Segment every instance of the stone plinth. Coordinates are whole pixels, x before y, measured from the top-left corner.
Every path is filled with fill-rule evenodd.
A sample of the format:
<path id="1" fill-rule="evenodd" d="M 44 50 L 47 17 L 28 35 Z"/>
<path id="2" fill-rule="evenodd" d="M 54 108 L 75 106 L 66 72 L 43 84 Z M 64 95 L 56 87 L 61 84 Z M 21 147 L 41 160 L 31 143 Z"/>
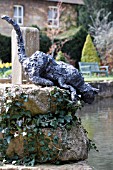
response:
<path id="1" fill-rule="evenodd" d="M 26 53 L 27 56 L 31 56 L 32 54 L 38 50 L 39 50 L 39 32 L 37 28 L 29 27 L 21 27 L 21 29 L 23 37 Z M 21 65 L 18 60 L 18 51 L 17 42 L 16 33 L 14 29 L 12 31 L 12 83 L 15 84 L 22 84 L 22 78 L 23 80 L 22 73 L 22 69 Z"/>
<path id="2" fill-rule="evenodd" d="M 11 134 L 14 135 L 16 130 L 16 132 L 17 136 L 14 136 L 8 144 L 8 147 L 6 151 L 6 154 L 8 157 L 13 159 L 15 154 L 21 159 L 22 159 L 28 155 L 32 154 L 32 153 L 37 155 L 37 162 L 40 163 L 54 163 L 57 161 L 64 163 L 62 162 L 68 162 L 72 161 L 73 162 L 77 161 L 86 160 L 88 157 L 88 151 L 89 139 L 87 138 L 87 134 L 82 126 L 75 118 L 74 120 L 76 121 L 71 121 L 64 119 L 65 116 L 69 116 L 69 111 L 65 110 L 63 117 L 64 118 L 58 116 L 62 113 L 58 112 L 59 115 L 55 116 L 56 105 L 55 104 L 55 98 L 51 98 L 54 102 L 52 106 L 52 112 L 50 112 L 51 116 L 47 118 L 46 115 L 49 114 L 50 108 L 50 94 L 52 90 L 53 92 L 54 87 L 45 87 L 43 88 L 39 86 L 31 85 L 24 85 L 20 86 L 20 87 L 20 91 L 18 92 L 18 96 L 20 92 L 24 93 L 23 92 L 30 95 L 28 97 L 28 101 L 24 103 L 24 105 L 25 111 L 29 110 L 33 113 L 31 114 L 30 115 L 30 121 L 31 123 L 33 119 L 33 123 L 18 125 L 19 126 L 19 130 L 15 128 L 15 129 L 11 131 Z M 12 121 L 11 117 L 14 115 L 16 116 L 15 119 L 13 117 L 13 122 L 15 121 L 15 126 L 17 123 L 17 118 L 16 118 L 18 114 L 17 109 L 13 111 L 13 106 L 11 111 L 11 107 L 8 111 L 8 115 L 10 113 L 10 119 L 8 118 L 8 122 L 11 120 Z M 30 142 L 31 140 L 35 142 L 33 146 L 34 146 L 33 151 L 28 151 L 30 150 L 25 151 L 25 147 L 28 146 L 28 139 L 29 139 Z M 57 120 L 56 126 L 53 126 L 53 120 Z M 46 125 L 48 126 L 43 126 L 42 122 L 50 122 Z M 42 113 L 45 118 L 47 119 L 39 119 L 40 114 L 42 118 Z M 30 130 L 30 134 L 32 131 L 31 138 L 26 138 L 29 136 L 29 128 Z M 27 119 L 25 115 L 21 118 L 22 121 L 26 119 Z M 62 120 L 58 121 L 61 118 L 63 119 L 63 125 L 61 121 Z M 28 129 L 24 131 L 24 127 L 28 127 Z M 35 134 L 34 128 L 38 129 Z M 12 89 L 14 93 L 14 88 L 12 85 Z M 65 105 L 62 109 L 67 108 Z M 25 136 L 22 132 L 26 132 Z M 34 125 L 37 125 L 32 128 L 30 128 Z M 36 122 L 39 120 L 40 124 Z M 63 90 L 59 92 L 63 93 Z M 68 129 L 66 126 L 69 125 Z M 73 120 L 73 115 L 71 120 Z M 20 96 L 17 97 L 20 99 Z M 42 135 L 43 133 L 43 137 L 42 139 Z M 61 107 L 60 110 L 62 110 Z M 69 95 L 67 98 L 68 99 Z M 58 125 L 61 124 L 60 126 Z"/>

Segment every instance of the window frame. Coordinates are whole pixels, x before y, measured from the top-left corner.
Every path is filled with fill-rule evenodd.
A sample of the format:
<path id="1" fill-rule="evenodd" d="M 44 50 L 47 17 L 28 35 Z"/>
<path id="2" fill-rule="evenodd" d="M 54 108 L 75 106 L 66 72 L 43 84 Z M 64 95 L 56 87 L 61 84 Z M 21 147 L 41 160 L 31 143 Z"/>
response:
<path id="1" fill-rule="evenodd" d="M 59 8 L 56 6 L 48 6 L 48 21 L 47 19 L 48 23 L 48 27 L 51 28 L 58 28 L 59 26 Z M 52 12 L 50 13 L 54 12 L 54 11 L 56 8 L 56 12 L 57 17 L 55 18 L 51 17 L 51 19 L 49 16 L 49 12 Z M 52 22 L 51 26 L 50 24 L 49 26 L 49 22 Z M 56 21 L 57 24 L 56 25 L 54 24 Z M 54 13 L 54 14 L 55 14 L 55 13 Z"/>
<path id="2" fill-rule="evenodd" d="M 13 9 L 16 8 L 17 12 L 17 14 L 16 16 L 13 12 L 13 16 L 14 20 L 18 23 L 16 24 L 23 25 L 23 18 L 24 14 L 23 16 L 24 12 L 24 7 L 21 5 L 15 5 L 14 4 Z M 21 8 L 21 15 L 19 15 L 19 8 Z M 19 20 L 20 18 L 22 22 L 20 24 Z"/>

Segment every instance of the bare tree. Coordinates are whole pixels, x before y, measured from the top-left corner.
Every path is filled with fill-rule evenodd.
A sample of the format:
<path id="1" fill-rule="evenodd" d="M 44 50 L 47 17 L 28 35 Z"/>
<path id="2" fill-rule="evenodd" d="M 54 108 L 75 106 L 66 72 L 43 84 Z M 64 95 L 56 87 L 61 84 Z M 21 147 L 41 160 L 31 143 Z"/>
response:
<path id="1" fill-rule="evenodd" d="M 93 25 L 89 25 L 89 32 L 94 39 L 94 43 L 100 56 L 102 63 L 102 64 L 106 64 L 110 66 L 110 72 L 112 68 L 111 64 L 111 62 L 113 66 L 113 22 L 113 21 L 109 22 L 109 17 L 111 13 L 112 12 L 110 12 L 106 14 L 105 13 L 105 9 L 101 9 L 97 14 L 95 21 L 91 16 L 92 24 Z M 111 58 L 110 61 L 109 63 L 109 58 Z M 112 58 L 112 63 L 111 61 Z"/>
<path id="2" fill-rule="evenodd" d="M 50 50 L 52 56 L 54 56 L 54 53 L 57 47 L 57 45 L 54 41 L 56 36 L 57 35 L 64 30 L 60 30 L 62 29 L 59 27 L 58 28 L 56 27 L 55 29 L 55 27 L 51 25 L 51 27 L 48 27 L 48 24 L 47 26 L 47 35 L 51 38 L 52 46 Z M 60 2 L 62 1 L 58 2 L 57 7 L 58 12 L 57 15 L 57 20 L 61 20 L 60 19 L 62 12 L 66 9 L 62 7 L 62 2 Z"/>

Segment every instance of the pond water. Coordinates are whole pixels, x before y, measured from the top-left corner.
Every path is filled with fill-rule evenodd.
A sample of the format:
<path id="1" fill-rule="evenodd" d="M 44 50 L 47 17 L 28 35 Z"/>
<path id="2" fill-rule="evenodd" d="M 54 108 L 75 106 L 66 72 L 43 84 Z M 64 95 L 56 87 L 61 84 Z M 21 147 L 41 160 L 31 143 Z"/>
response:
<path id="1" fill-rule="evenodd" d="M 103 99 L 90 105 L 86 105 L 86 103 L 82 109 L 83 110 L 78 111 L 78 115 L 81 117 L 83 125 L 88 132 L 88 135 L 91 140 L 93 140 L 97 147 L 99 151 L 99 152 L 94 151 L 96 150 L 91 150 L 89 153 L 88 159 L 88 163 L 93 169 L 94 170 L 113 170 L 113 98 L 106 98 L 108 99 Z"/>

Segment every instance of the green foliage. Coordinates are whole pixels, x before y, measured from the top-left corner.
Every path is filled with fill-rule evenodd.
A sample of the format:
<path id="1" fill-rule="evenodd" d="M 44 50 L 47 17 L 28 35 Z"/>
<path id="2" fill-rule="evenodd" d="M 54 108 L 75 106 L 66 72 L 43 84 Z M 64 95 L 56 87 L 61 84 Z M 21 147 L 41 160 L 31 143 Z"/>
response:
<path id="1" fill-rule="evenodd" d="M 40 34 L 40 44 L 39 42 L 40 46 L 40 51 L 44 51 L 42 52 L 46 53 L 50 50 L 49 49 L 51 46 L 52 45 L 51 40 L 44 31 L 41 31 L 39 27 L 35 25 L 31 26 L 34 27 L 38 29 Z"/>
<path id="2" fill-rule="evenodd" d="M 80 62 L 81 52 L 83 47 L 87 34 L 86 30 L 82 27 L 79 27 L 73 36 L 69 37 L 68 36 L 68 41 L 66 41 L 61 49 L 62 52 L 67 54 L 68 55 L 73 59 L 75 60 L 76 65 L 76 67 L 79 60 Z"/>
<path id="3" fill-rule="evenodd" d="M 99 151 L 97 147 L 93 141 L 89 139 L 89 149 L 88 147 L 89 151 L 91 149 L 95 149 L 98 153 Z"/>
<path id="4" fill-rule="evenodd" d="M 0 58 L 2 61 L 2 62 L 6 63 L 7 62 L 11 62 L 11 37 L 8 37 L 0 34 Z"/>
<path id="5" fill-rule="evenodd" d="M 3 75 L 4 78 L 7 78 L 11 77 L 12 73 L 12 69 L 8 69 L 10 70 L 5 71 Z"/>
<path id="6" fill-rule="evenodd" d="M 92 41 L 90 34 L 88 34 L 86 38 L 86 40 L 83 48 L 82 53 L 81 61 L 84 62 L 99 62 L 100 60 L 97 54 L 97 52 Z"/>
<path id="7" fill-rule="evenodd" d="M 61 61 L 66 62 L 66 60 L 64 54 L 63 55 L 62 51 L 59 51 L 57 54 L 56 61 Z"/>
<path id="8" fill-rule="evenodd" d="M 80 6 L 82 5 L 78 5 L 77 8 L 78 15 L 77 20 L 77 25 L 80 26 L 82 25 L 88 32 L 88 25 L 91 23 L 90 12 L 87 7 L 86 5 Z"/>
<path id="9" fill-rule="evenodd" d="M 47 33 L 40 32 L 40 51 L 42 51 L 46 53 L 48 52 L 50 47 L 51 47 L 51 42 L 50 38 L 45 34 Z"/>
<path id="10" fill-rule="evenodd" d="M 17 86 L 18 87 L 14 89 L 12 88 L 6 88 L 2 105 L 0 121 L 0 130 L 3 134 L 3 139 L 0 139 L 0 161 L 6 163 L 11 163 L 16 165 L 20 165 L 33 166 L 37 163 L 49 161 L 57 164 L 58 162 L 55 155 L 59 155 L 63 149 L 61 145 L 59 144 L 61 140 L 59 136 L 56 132 L 59 128 L 63 130 L 64 134 L 63 133 L 64 136 L 63 143 L 66 143 L 65 133 L 67 133 L 66 131 L 71 129 L 72 125 L 76 123 L 77 124 L 81 125 L 81 120 L 75 116 L 75 113 L 77 109 L 82 107 L 79 100 L 76 104 L 71 101 L 70 100 L 70 94 L 69 92 L 64 90 L 64 92 L 63 92 L 55 87 L 53 91 L 50 94 L 50 99 L 49 97 L 50 105 L 50 109 L 51 107 L 52 102 L 54 102 L 57 108 L 56 107 L 56 112 L 54 114 L 49 111 L 48 114 L 41 115 L 37 115 L 33 116 L 31 112 L 25 108 L 24 103 L 28 101 L 28 95 L 24 93 L 22 89 L 21 89 Z M 24 153 L 23 157 L 20 157 L 15 151 L 15 154 L 11 155 L 6 154 L 9 144 L 17 137 L 18 137 L 22 138 L 23 142 Z M 55 100 L 51 100 L 54 96 Z M 90 146 L 91 141 L 89 144 L 90 149 L 92 145 Z M 48 129 L 51 128 L 51 131 Z M 43 132 L 45 131 L 46 133 Z"/>

